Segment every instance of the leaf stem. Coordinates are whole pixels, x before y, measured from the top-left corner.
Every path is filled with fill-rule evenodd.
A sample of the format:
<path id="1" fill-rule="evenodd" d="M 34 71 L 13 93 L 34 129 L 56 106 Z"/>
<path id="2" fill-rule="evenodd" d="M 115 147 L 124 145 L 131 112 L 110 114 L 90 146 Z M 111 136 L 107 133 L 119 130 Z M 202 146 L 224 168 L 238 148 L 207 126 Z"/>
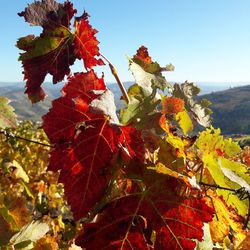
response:
<path id="1" fill-rule="evenodd" d="M 123 97 L 127 104 L 129 103 L 129 97 L 126 90 L 117 73 L 117 71 L 115 67 L 113 65 L 104 55 L 100 54 L 101 58 L 102 56 L 103 58 L 109 65 L 111 72 L 115 78 L 122 93 Z"/>
<path id="2" fill-rule="evenodd" d="M 12 134 L 6 131 L 0 130 L 0 134 L 6 135 L 4 136 L 8 139 L 7 140 L 10 138 L 14 138 L 26 141 L 32 143 L 33 143 L 47 147 L 54 148 L 55 146 L 43 143 L 36 141 L 26 138 L 15 135 Z"/>

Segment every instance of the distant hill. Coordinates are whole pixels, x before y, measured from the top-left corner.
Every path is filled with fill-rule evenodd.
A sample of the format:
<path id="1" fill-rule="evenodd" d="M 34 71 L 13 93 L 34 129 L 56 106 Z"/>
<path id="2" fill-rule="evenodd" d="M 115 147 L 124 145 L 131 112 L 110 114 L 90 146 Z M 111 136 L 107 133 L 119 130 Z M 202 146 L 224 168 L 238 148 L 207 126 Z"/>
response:
<path id="1" fill-rule="evenodd" d="M 213 103 L 211 107 L 213 111 L 213 123 L 215 127 L 219 127 L 222 129 L 222 133 L 227 134 L 250 134 L 250 85 L 230 88 L 230 86 L 234 86 L 238 84 L 219 84 L 199 83 L 197 84 L 201 89 L 201 94 L 200 98 L 206 98 Z M 32 105 L 24 93 L 24 83 L 0 83 L 0 96 L 4 96 L 12 100 L 11 105 L 15 108 L 18 119 L 22 120 L 29 119 L 35 121 L 41 121 L 41 116 L 47 113 L 47 112 L 51 106 L 51 101 L 60 96 L 60 90 L 63 84 L 58 84 L 54 85 L 50 83 L 46 83 L 43 85 L 48 96 L 44 101 Z M 114 94 L 117 107 L 120 109 L 123 105 L 123 101 L 120 100 L 121 93 L 116 83 L 108 84 L 108 86 Z M 133 83 L 127 82 L 123 84 L 127 88 Z"/>
<path id="2" fill-rule="evenodd" d="M 50 88 L 46 87 L 46 94 L 48 95 L 46 99 L 38 104 L 34 104 L 32 105 L 28 98 L 26 94 L 24 94 L 24 85 L 21 83 L 10 83 L 8 84 L 0 83 L 0 96 L 4 96 L 11 100 L 11 104 L 14 108 L 19 120 L 26 120 L 41 121 L 41 116 L 45 114 L 46 114 L 51 105 L 51 100 L 55 99 L 55 98 L 59 97 L 60 93 L 60 92 L 58 87 L 54 88 Z"/>
<path id="3" fill-rule="evenodd" d="M 223 91 L 215 92 L 202 96 L 202 98 L 206 98 L 212 102 L 211 108 L 213 111 L 212 118 L 213 116 L 213 126 L 221 128 L 223 134 L 250 134 L 250 85 L 245 86 L 237 87 L 228 89 Z"/>

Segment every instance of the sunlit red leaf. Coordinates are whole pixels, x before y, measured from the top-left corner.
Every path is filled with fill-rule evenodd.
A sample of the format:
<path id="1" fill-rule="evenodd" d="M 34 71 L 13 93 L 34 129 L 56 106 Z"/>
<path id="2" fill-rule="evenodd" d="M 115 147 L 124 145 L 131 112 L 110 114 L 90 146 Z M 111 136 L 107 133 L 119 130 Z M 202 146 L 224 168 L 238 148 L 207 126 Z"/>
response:
<path id="1" fill-rule="evenodd" d="M 33 103 L 37 102 L 45 98 L 45 94 L 41 86 L 47 74 L 52 75 L 54 84 L 63 80 L 65 76 L 69 75 L 70 71 L 70 67 L 76 59 L 83 59 L 85 67 L 89 69 L 96 65 L 103 65 L 103 60 L 94 58 L 99 55 L 98 41 L 95 36 L 96 32 L 89 23 L 87 19 L 88 15 L 85 12 L 80 18 L 76 18 L 74 27 L 76 31 L 72 32 L 70 28 L 70 22 L 76 11 L 73 7 L 73 4 L 67 1 L 63 4 L 60 4 L 53 0 L 45 0 L 41 2 L 37 1 L 31 4 L 22 12 L 18 14 L 24 17 L 26 21 L 33 25 L 43 26 L 43 30 L 39 37 L 32 35 L 20 38 L 17 42 L 17 47 L 25 52 L 20 55 L 19 60 L 22 61 L 24 72 L 24 80 L 26 80 L 26 92 Z"/>
<path id="2" fill-rule="evenodd" d="M 168 250 L 177 249 L 194 249 L 196 245 L 194 239 L 201 241 L 203 236 L 203 232 L 202 228 L 204 222 L 211 221 L 213 212 L 211 208 L 206 205 L 204 199 L 179 197 L 171 187 L 163 187 L 161 192 L 152 196 L 150 192 L 135 193 L 123 198 L 121 198 L 111 203 L 100 217 L 98 218 L 96 223 L 90 223 L 84 226 L 84 234 L 77 239 L 77 243 L 88 250 L 89 249 L 164 249 Z"/>
<path id="3" fill-rule="evenodd" d="M 53 101 L 53 107 L 48 114 L 43 117 L 44 122 L 43 127 L 48 137 L 52 143 L 67 142 L 71 140 L 74 136 L 76 132 L 77 126 L 82 123 L 82 125 L 85 121 L 90 119 L 86 112 L 88 109 L 88 104 L 83 101 L 74 102 L 71 98 L 62 97 Z"/>
<path id="4" fill-rule="evenodd" d="M 125 157 L 126 154 L 129 160 L 133 159 L 131 158 L 136 158 L 143 162 L 145 157 L 144 156 L 145 153 L 144 144 L 142 140 L 141 132 L 132 127 L 126 126 L 120 126 L 121 134 L 120 142 L 122 146 L 121 150 L 122 149 L 124 157 Z"/>
<path id="5" fill-rule="evenodd" d="M 132 59 L 136 64 L 140 65 L 143 69 L 144 70 L 149 73 L 154 74 L 154 73 L 158 73 L 161 71 L 161 67 L 160 66 L 157 62 L 153 62 L 151 58 L 148 53 L 148 49 L 144 46 L 141 46 L 137 51 L 137 52 Z"/>
<path id="6" fill-rule="evenodd" d="M 63 91 L 62 89 L 64 95 L 70 98 L 75 98 L 79 96 L 81 96 L 81 98 L 86 97 L 86 98 L 90 95 L 94 93 L 94 91 L 101 90 L 106 90 L 106 85 L 105 85 L 103 77 L 102 78 L 98 78 L 94 72 L 93 70 L 92 70 L 85 73 L 76 73 L 72 76 L 68 78 L 68 83 L 64 86 Z M 89 98 L 87 99 L 92 99 L 92 96 Z"/>
<path id="7" fill-rule="evenodd" d="M 64 183 L 66 196 L 76 219 L 86 216 L 90 209 L 94 206 L 96 202 L 100 200 L 105 193 L 105 187 L 107 186 L 111 169 L 108 165 L 116 148 L 118 138 L 119 134 L 116 134 L 116 130 L 110 126 L 107 118 L 101 117 L 85 122 L 85 126 L 80 127 L 78 133 L 68 146 L 67 145 L 63 148 L 59 146 L 52 153 L 52 157 L 50 162 L 49 169 L 54 170 L 61 169 L 61 173 L 59 179 L 60 182 Z"/>
<path id="8" fill-rule="evenodd" d="M 104 112 L 105 105 L 110 102 L 101 98 L 105 93 L 104 89 L 106 88 L 102 78 L 98 79 L 92 70 L 86 73 L 77 74 L 69 78 L 68 84 L 64 87 L 63 92 L 64 96 L 53 101 L 52 106 L 48 114 L 43 117 L 44 123 L 43 127 L 51 142 L 55 144 L 55 148 L 51 153 L 49 169 L 54 171 L 61 170 L 59 181 L 64 183 L 66 195 L 74 213 L 75 218 L 79 218 L 84 217 L 105 194 L 106 188 L 110 180 L 110 176 L 112 169 L 112 165 L 110 161 L 117 150 L 121 149 L 127 155 L 130 160 L 136 157 L 142 160 L 143 156 L 143 144 L 139 132 L 135 129 L 110 123 L 112 118 L 108 112 Z M 98 104 L 94 105 L 98 100 Z"/>
<path id="9" fill-rule="evenodd" d="M 81 125 L 83 126 L 85 121 L 90 120 L 92 116 L 97 114 L 87 113 L 90 103 L 100 95 L 94 93 L 94 91 L 102 90 L 106 89 L 106 87 L 103 78 L 98 79 L 93 70 L 85 73 L 77 73 L 73 76 L 68 78 L 68 82 L 62 90 L 64 97 L 58 98 L 52 102 L 52 107 L 49 112 L 43 118 L 44 123 L 43 127 L 47 135 L 52 143 L 67 142 L 72 138 L 73 138 L 79 126 Z"/>
<path id="10" fill-rule="evenodd" d="M 97 32 L 97 30 L 92 28 L 92 27 L 89 23 L 88 18 L 88 14 L 85 12 L 80 18 L 75 21 L 75 42 L 74 40 L 75 46 L 75 54 L 77 58 L 85 60 L 84 61 L 84 65 L 86 69 L 89 68 L 89 69 L 97 65 L 102 65 L 104 64 L 102 60 L 100 59 L 95 59 L 97 58 L 95 57 L 100 55 L 98 45 L 99 43 L 96 38 L 95 35 Z"/>

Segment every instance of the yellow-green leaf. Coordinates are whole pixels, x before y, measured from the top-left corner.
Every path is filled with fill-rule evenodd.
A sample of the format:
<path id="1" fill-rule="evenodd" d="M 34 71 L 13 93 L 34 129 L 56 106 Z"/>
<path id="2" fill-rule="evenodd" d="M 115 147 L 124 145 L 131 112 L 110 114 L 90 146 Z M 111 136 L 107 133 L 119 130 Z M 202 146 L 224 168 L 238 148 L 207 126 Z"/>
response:
<path id="1" fill-rule="evenodd" d="M 184 111 L 177 113 L 175 117 L 176 120 L 179 124 L 184 134 L 185 135 L 192 131 L 193 129 L 193 124 L 191 119 L 187 112 L 187 111 L 184 110 Z"/>
<path id="2" fill-rule="evenodd" d="M 17 125 L 16 114 L 15 116 L 14 110 L 9 104 L 10 100 L 4 97 L 0 97 L 0 128 L 2 128 L 4 129 L 8 127 L 14 127 L 14 129 Z"/>

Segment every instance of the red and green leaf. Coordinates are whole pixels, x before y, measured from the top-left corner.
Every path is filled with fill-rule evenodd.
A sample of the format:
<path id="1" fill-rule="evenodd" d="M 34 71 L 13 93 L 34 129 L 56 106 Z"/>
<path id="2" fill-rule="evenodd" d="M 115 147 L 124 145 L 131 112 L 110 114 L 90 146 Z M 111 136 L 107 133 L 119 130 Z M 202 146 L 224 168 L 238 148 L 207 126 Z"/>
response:
<path id="1" fill-rule="evenodd" d="M 41 86 L 48 74 L 52 75 L 54 84 L 63 81 L 64 77 L 70 74 L 70 67 L 76 59 L 83 59 L 85 67 L 89 69 L 96 65 L 100 65 L 104 63 L 94 57 L 99 55 L 98 41 L 94 35 L 98 32 L 90 26 L 85 12 L 81 18 L 76 18 L 75 25 L 75 32 L 71 31 L 70 26 L 70 22 L 76 12 L 73 7 L 72 3 L 67 0 L 64 4 L 60 4 L 54 1 L 45 0 L 41 2 L 37 1 L 31 4 L 22 12 L 19 15 L 24 17 L 26 21 L 33 25 L 38 25 L 43 27 L 42 33 L 37 37 L 30 35 L 19 39 L 16 46 L 25 52 L 20 55 L 19 60 L 22 61 L 24 72 L 24 80 L 26 80 L 26 92 L 33 103 L 45 99 L 45 94 Z"/>
<path id="2" fill-rule="evenodd" d="M 93 66 L 100 65 L 104 65 L 104 62 L 100 59 L 95 59 L 97 58 L 95 57 L 100 55 L 98 45 L 99 43 L 96 38 L 95 35 L 97 32 L 97 30 L 92 28 L 92 27 L 89 23 L 88 19 L 88 14 L 84 13 L 81 18 L 80 18 L 76 20 L 74 25 L 75 29 L 75 49 L 74 53 L 78 59 L 83 59 L 85 68 L 88 69 L 92 68 Z"/>

